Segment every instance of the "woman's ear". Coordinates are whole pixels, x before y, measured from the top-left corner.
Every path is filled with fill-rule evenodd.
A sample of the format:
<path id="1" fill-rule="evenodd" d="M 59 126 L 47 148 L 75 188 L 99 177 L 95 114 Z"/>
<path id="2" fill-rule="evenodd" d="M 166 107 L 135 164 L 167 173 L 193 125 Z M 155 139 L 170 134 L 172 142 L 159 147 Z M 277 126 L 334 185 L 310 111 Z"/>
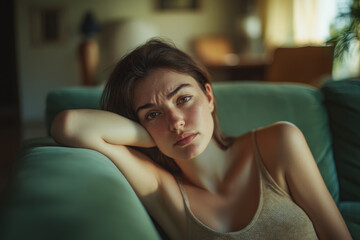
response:
<path id="1" fill-rule="evenodd" d="M 212 113 L 214 110 L 214 97 L 211 85 L 210 83 L 205 83 L 205 94 L 208 100 L 210 109 Z"/>

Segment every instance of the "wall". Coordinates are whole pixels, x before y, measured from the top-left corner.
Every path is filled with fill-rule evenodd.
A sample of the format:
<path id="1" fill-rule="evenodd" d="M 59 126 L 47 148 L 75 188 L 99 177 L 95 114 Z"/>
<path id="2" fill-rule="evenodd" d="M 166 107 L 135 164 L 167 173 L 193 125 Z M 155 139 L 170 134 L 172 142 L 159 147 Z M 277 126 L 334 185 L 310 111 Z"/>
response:
<path id="1" fill-rule="evenodd" d="M 80 75 L 77 57 L 77 47 L 81 40 L 81 36 L 78 31 L 79 25 L 85 12 L 91 9 L 101 24 L 118 19 L 130 18 L 146 20 L 156 25 L 160 36 L 172 39 L 178 47 L 190 53 L 189 41 L 196 36 L 206 34 L 227 33 L 231 32 L 231 17 L 228 12 L 235 13 L 230 3 L 234 0 L 221 1 L 215 0 L 199 0 L 201 4 L 200 9 L 196 11 L 160 11 L 155 9 L 155 0 L 91 0 L 87 1 L 79 0 L 16 0 L 16 21 L 17 56 L 21 117 L 23 123 L 44 121 L 45 99 L 48 92 L 56 88 L 80 85 Z M 66 6 L 66 16 L 65 21 L 67 28 L 67 38 L 64 42 L 53 45 L 33 46 L 31 42 L 30 27 L 30 7 L 35 6 L 55 6 Z"/>

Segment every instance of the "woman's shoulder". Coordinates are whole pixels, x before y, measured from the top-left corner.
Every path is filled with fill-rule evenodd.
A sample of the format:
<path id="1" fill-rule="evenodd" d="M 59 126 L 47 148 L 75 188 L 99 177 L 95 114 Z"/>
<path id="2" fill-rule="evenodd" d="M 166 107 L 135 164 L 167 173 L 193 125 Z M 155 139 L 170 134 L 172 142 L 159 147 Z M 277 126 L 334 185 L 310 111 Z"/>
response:
<path id="1" fill-rule="evenodd" d="M 289 193 L 289 189 L 285 177 L 288 166 L 293 161 L 294 155 L 301 153 L 306 146 L 307 148 L 306 142 L 300 129 L 294 124 L 289 122 L 280 121 L 252 131 L 256 133 L 254 135 L 254 148 L 258 151 L 262 161 L 270 174 L 275 181 L 281 188 Z"/>
<path id="2" fill-rule="evenodd" d="M 303 135 L 300 129 L 294 124 L 290 122 L 284 121 L 281 121 L 253 130 L 255 137 L 256 142 L 260 145 L 271 145 L 273 149 L 282 149 L 292 143 L 300 138 L 303 138 Z"/>
<path id="3" fill-rule="evenodd" d="M 281 134 L 278 136 L 282 136 L 282 134 L 286 134 L 293 133 L 300 130 L 299 129 L 295 124 L 294 124 L 288 121 L 279 121 L 253 130 L 251 131 L 255 131 L 257 133 L 259 132 L 269 134 Z"/>
<path id="4" fill-rule="evenodd" d="M 264 156 L 264 160 L 270 159 L 270 161 L 275 161 L 290 160 L 292 159 L 286 158 L 289 154 L 304 147 L 307 147 L 306 141 L 303 134 L 299 128 L 294 124 L 290 122 L 283 121 L 279 122 L 276 122 L 267 126 L 255 130 L 255 141 L 258 147 L 260 154 Z"/>
<path id="5" fill-rule="evenodd" d="M 286 121 L 279 121 L 268 125 L 253 129 L 247 132 L 246 132 L 241 135 L 234 138 L 234 145 L 244 144 L 247 142 L 253 142 L 255 136 L 255 141 L 262 145 L 264 144 L 267 145 L 272 142 L 276 143 L 289 140 L 289 138 L 292 138 L 297 135 L 302 135 L 301 130 L 294 124 L 290 122 Z"/>

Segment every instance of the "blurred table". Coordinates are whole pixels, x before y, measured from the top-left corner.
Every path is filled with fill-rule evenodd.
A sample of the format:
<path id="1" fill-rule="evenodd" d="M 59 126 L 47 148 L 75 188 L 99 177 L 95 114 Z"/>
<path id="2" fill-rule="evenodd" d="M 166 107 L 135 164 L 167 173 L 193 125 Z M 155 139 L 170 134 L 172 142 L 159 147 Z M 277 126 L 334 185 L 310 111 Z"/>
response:
<path id="1" fill-rule="evenodd" d="M 202 62 L 205 66 L 209 72 L 214 81 L 264 81 L 267 67 L 270 63 L 269 57 L 263 54 L 257 55 L 242 54 L 240 55 L 230 55 L 220 61 L 207 62 L 203 61 Z"/>

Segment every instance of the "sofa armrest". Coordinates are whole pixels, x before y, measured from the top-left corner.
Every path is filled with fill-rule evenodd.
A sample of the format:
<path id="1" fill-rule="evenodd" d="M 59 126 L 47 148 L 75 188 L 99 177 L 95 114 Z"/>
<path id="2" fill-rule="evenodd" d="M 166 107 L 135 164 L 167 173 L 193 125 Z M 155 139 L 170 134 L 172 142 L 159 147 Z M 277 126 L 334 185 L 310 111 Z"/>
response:
<path id="1" fill-rule="evenodd" d="M 354 240 L 359 239 L 360 239 L 360 202 L 344 202 L 340 203 L 339 208 L 345 221 Z"/>
<path id="2" fill-rule="evenodd" d="M 18 152 L 15 164 L 15 168 L 8 188 L 7 188 L 0 213 L 0 239 L 160 239 L 159 235 L 150 218 L 143 206 L 123 175 L 107 157 L 93 150 L 58 146 L 50 137 L 41 139 L 35 139 L 25 142 Z"/>
<path id="3" fill-rule="evenodd" d="M 360 79 L 351 79 L 347 80 L 329 82 L 323 86 L 322 91 L 324 95 L 324 101 L 329 117 L 331 133 L 333 142 L 332 144 L 336 166 L 339 178 L 340 190 L 340 199 L 343 201 L 360 201 L 360 144 Z"/>

